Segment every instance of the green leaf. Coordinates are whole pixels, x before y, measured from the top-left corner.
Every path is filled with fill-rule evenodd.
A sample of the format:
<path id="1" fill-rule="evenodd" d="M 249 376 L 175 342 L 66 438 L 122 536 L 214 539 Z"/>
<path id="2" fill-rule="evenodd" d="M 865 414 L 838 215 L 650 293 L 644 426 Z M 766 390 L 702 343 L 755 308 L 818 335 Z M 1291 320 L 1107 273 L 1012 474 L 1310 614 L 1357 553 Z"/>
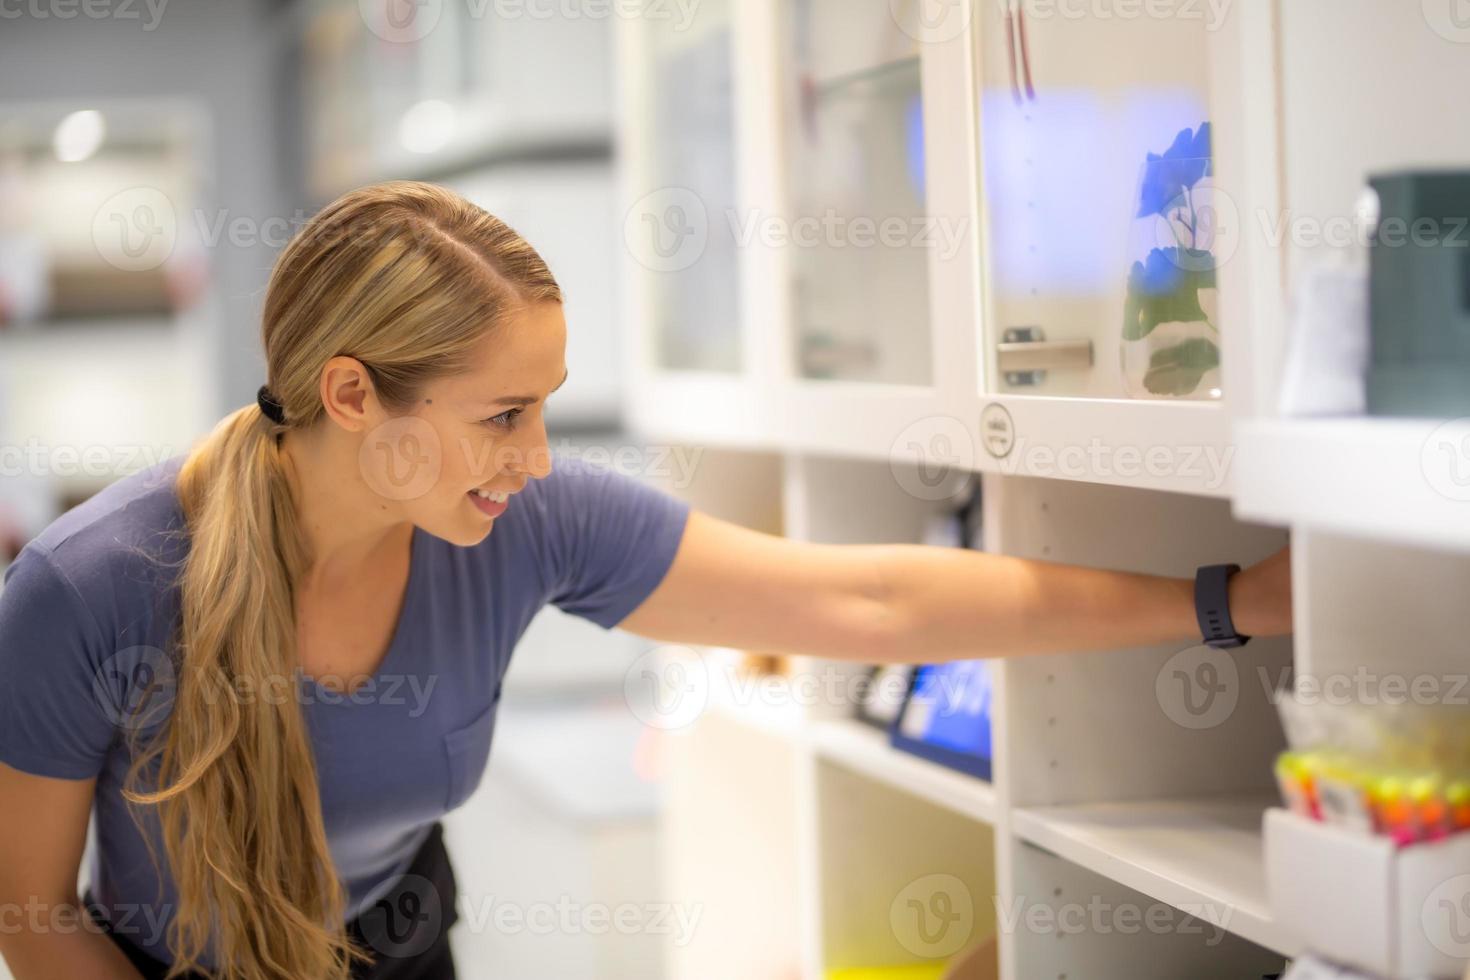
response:
<path id="1" fill-rule="evenodd" d="M 1144 386 L 1153 394 L 1179 396 L 1193 393 L 1206 373 L 1220 364 L 1219 350 L 1213 341 L 1205 338 L 1194 338 L 1169 347 L 1154 351 L 1151 356 L 1149 369 L 1144 378 Z"/>
<path id="2" fill-rule="evenodd" d="M 1199 289 L 1216 287 L 1216 273 L 1213 254 L 1203 250 L 1170 248 L 1152 250 L 1145 263 L 1135 262 L 1128 277 L 1122 338 L 1131 341 L 1145 339 L 1159 324 L 1171 322 L 1200 322 L 1207 319 L 1198 299 Z"/>

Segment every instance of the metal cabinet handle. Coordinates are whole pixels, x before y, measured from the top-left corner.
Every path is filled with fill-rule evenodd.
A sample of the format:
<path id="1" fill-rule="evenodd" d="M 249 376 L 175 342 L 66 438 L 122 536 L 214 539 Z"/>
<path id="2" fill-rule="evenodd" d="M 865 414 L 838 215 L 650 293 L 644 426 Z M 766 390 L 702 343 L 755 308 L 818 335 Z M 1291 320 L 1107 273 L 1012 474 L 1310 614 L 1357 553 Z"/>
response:
<path id="1" fill-rule="evenodd" d="M 1017 371 L 1090 368 L 1093 364 L 1093 349 L 1091 340 L 1077 340 L 1049 341 L 1031 341 L 1003 342 L 997 345 L 997 367 L 1004 372 Z"/>
<path id="2" fill-rule="evenodd" d="M 996 366 L 1009 386 L 1036 386 L 1044 381 L 1048 370 L 1086 369 L 1093 365 L 1093 351 L 1091 339 L 1047 341 L 1043 329 L 1035 326 L 1005 328 L 1000 342 L 996 346 Z"/>

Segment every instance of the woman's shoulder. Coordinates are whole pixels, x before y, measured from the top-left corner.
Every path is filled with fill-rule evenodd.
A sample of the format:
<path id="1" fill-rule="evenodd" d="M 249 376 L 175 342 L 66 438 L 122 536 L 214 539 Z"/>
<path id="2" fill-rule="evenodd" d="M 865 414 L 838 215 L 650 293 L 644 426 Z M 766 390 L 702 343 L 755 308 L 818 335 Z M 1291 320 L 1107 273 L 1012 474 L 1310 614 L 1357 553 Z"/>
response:
<path id="1" fill-rule="evenodd" d="M 665 572 L 678 545 L 689 511 L 689 504 L 660 485 L 668 482 L 656 468 L 657 461 L 646 454 L 603 452 L 594 446 L 575 452 L 556 450 L 549 475 L 526 485 L 523 501 L 511 502 L 512 512 L 519 507 L 529 533 L 527 546 L 535 553 L 549 600 L 564 611 L 583 616 L 610 628 L 648 594 Z"/>
<path id="2" fill-rule="evenodd" d="M 661 493 L 663 485 L 673 483 L 672 464 L 661 454 L 635 446 L 614 447 L 591 445 L 562 447 L 552 450 L 550 471 L 544 478 L 530 480 L 524 489 L 528 496 L 561 505 L 583 498 L 605 494 L 638 496 Z"/>
<path id="3" fill-rule="evenodd" d="M 175 484 L 184 456 L 176 455 L 156 462 L 116 479 L 79 504 L 57 517 L 36 536 L 36 541 L 53 553 L 59 552 L 64 545 L 74 541 L 81 547 L 96 543 L 98 538 L 126 531 L 132 533 L 164 529 L 176 525 L 180 510 Z"/>
<path id="4" fill-rule="evenodd" d="M 180 513 L 170 476 L 177 473 L 177 461 L 167 460 L 116 481 L 45 527 L 6 569 L 0 599 L 0 761 L 25 771 L 62 778 L 94 777 L 101 769 L 120 726 L 133 723 L 128 709 L 139 678 L 156 674 L 167 662 L 162 653 L 176 607 L 168 562 L 178 555 Z"/>
<path id="5" fill-rule="evenodd" d="M 175 456 L 154 463 L 114 481 L 83 502 L 60 515 L 30 540 L 6 572 L 5 581 L 40 564 L 47 574 L 61 577 L 86 606 L 100 608 L 122 604 L 128 596 L 140 597 L 155 590 L 175 572 L 188 544 L 175 484 L 183 456 Z"/>

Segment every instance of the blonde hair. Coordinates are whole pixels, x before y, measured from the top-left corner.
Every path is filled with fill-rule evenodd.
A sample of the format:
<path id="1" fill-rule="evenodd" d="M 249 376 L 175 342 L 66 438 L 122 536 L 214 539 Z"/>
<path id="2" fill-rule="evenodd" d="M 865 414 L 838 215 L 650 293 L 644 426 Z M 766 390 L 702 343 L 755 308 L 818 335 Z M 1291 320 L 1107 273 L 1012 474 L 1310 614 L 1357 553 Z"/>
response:
<path id="1" fill-rule="evenodd" d="M 175 960 L 169 976 L 202 969 L 201 959 L 212 949 L 220 980 L 342 980 L 366 953 L 350 944 L 345 931 L 346 896 L 330 857 L 310 740 L 298 698 L 235 698 L 231 692 L 265 690 L 273 680 L 296 677 L 294 587 L 310 561 L 284 472 L 278 437 L 286 427 L 310 427 L 325 416 L 318 389 L 322 366 L 334 355 L 359 359 L 388 411 L 408 410 L 429 380 L 466 370 L 476 344 L 526 304 L 562 301 L 559 287 L 538 253 L 508 225 L 441 186 L 398 180 L 352 191 L 320 210 L 286 247 L 273 267 L 265 299 L 262 330 L 270 390 L 285 412 L 285 426 L 276 425 L 254 403 L 227 416 L 188 455 L 176 481 L 190 546 L 179 570 L 180 616 L 173 635 L 177 685 L 168 725 L 137 757 L 128 781 L 128 800 L 157 808 L 179 905 L 167 938 Z M 156 764 L 156 787 L 144 787 L 142 772 Z"/>

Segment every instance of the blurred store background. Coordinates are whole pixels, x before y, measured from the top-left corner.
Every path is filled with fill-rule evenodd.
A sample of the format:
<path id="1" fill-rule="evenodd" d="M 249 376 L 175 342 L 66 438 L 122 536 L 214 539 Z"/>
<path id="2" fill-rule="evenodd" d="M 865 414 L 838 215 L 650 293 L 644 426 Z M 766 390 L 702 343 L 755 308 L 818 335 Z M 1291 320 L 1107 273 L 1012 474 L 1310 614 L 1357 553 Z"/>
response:
<path id="1" fill-rule="evenodd" d="M 227 412 L 250 401 L 264 378 L 258 319 L 271 262 L 301 221 L 340 192 L 376 180 L 407 176 L 444 182 L 513 224 L 540 250 L 565 287 L 570 378 L 548 409 L 552 445 L 621 445 L 620 386 L 613 119 L 613 22 L 572 5 L 419 3 L 416 18 L 375 0 L 101 0 L 91 4 L 15 3 L 0 9 L 0 448 L 0 569 L 38 529 L 115 478 L 186 449 Z M 648 645 L 547 609 L 516 652 L 488 777 L 449 829 L 463 891 L 487 917 L 502 903 L 518 910 L 645 904 L 657 899 L 657 761 L 622 696 L 624 675 Z M 491 927 L 455 929 L 465 978 L 660 976 L 660 935 L 588 928 Z"/>

